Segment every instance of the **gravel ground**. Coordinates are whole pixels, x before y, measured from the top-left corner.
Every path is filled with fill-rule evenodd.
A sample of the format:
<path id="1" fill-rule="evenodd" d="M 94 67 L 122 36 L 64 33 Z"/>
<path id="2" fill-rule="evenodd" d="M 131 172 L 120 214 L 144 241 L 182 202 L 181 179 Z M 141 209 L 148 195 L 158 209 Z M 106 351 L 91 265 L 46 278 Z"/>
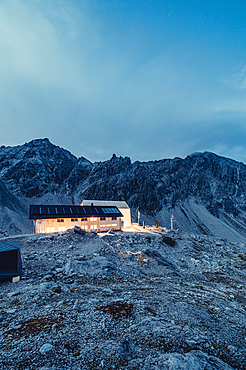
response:
<path id="1" fill-rule="evenodd" d="M 23 274 L 19 283 L 0 282 L 0 368 L 4 370 L 29 369 L 57 370 L 68 369 L 165 369 L 213 370 L 246 369 L 246 286 L 246 244 L 238 242 L 233 243 L 225 240 L 161 229 L 140 229 L 136 232 L 102 233 L 97 235 L 92 233 L 83 235 L 72 231 L 64 233 L 27 235 L 0 239 L 20 241 L 23 264 Z"/>

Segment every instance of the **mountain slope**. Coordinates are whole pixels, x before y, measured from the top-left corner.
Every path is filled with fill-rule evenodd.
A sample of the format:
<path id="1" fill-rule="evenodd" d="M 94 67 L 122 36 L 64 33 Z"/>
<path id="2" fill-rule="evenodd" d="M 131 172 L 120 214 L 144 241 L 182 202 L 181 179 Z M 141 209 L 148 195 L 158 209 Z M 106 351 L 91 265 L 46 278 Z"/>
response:
<path id="1" fill-rule="evenodd" d="M 30 232 L 32 231 L 32 225 L 28 218 L 28 208 L 24 201 L 21 200 L 9 191 L 8 189 L 2 181 L 0 181 L 0 233 L 3 232 L 10 234 L 16 234 Z"/>
<path id="2" fill-rule="evenodd" d="M 37 139 L 23 145 L 12 147 L 0 147 L 0 178 L 15 195 L 23 198 L 28 203 L 55 202 L 59 203 L 70 202 L 78 204 L 84 199 L 126 200 L 132 209 L 133 219 L 140 208 L 141 220 L 154 224 L 156 219 L 163 226 L 170 227 L 170 215 L 174 212 L 176 228 L 193 232 L 239 239 L 246 236 L 245 222 L 246 218 L 246 166 L 242 163 L 207 152 L 203 153 L 195 153 L 183 159 L 179 158 L 145 162 L 131 162 L 130 158 L 113 156 L 107 161 L 92 163 L 83 157 L 77 158 L 68 151 L 52 144 L 48 139 Z"/>

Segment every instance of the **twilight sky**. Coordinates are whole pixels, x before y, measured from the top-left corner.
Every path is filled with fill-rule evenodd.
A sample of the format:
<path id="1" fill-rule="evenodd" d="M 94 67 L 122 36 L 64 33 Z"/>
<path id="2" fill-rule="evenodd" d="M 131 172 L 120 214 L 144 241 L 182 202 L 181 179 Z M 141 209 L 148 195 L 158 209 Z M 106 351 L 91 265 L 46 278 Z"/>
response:
<path id="1" fill-rule="evenodd" d="M 132 160 L 148 160 L 179 156 L 183 157 L 197 151 L 211 151 L 246 163 L 246 1 L 218 0 L 170 0 L 152 1 L 140 0 L 0 0 L 0 145 L 16 145 L 38 138 L 48 137 L 50 141 L 69 150 L 77 156 L 83 156 L 92 161 L 107 160 L 113 155 L 130 156 Z"/>

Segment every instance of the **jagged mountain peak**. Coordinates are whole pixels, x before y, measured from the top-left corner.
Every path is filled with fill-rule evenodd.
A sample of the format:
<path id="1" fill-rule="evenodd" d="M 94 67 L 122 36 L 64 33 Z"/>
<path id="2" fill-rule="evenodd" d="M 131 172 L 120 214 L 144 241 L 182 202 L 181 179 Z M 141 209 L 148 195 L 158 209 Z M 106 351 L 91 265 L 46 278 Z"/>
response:
<path id="1" fill-rule="evenodd" d="M 61 158 L 67 158 L 70 160 L 76 161 L 77 158 L 72 153 L 65 149 L 50 142 L 51 141 L 47 138 L 43 138 L 45 139 L 35 139 L 29 142 L 24 144 L 24 148 L 27 149 L 27 152 L 29 156 L 38 156 L 38 155 L 45 160 L 49 160 L 53 156 Z"/>
<path id="2" fill-rule="evenodd" d="M 41 145 L 39 144 L 44 143 L 50 145 L 55 145 L 51 143 L 49 139 L 50 138 L 40 138 L 38 139 L 34 139 L 29 142 L 27 142 L 23 145 Z"/>
<path id="3" fill-rule="evenodd" d="M 132 165 L 131 163 L 131 159 L 128 157 L 123 157 L 121 156 L 117 157 L 114 153 L 111 158 L 108 160 L 101 162 L 95 162 L 92 169 L 92 175 L 96 175 L 97 174 L 101 178 L 107 176 L 114 176 L 127 171 L 131 169 Z"/>
<path id="4" fill-rule="evenodd" d="M 0 152 L 0 179 L 5 182 L 8 186 L 16 195 L 30 197 L 35 196 L 39 196 L 48 191 L 52 192 L 58 188 L 63 181 L 67 178 L 77 162 L 77 158 L 68 151 L 53 144 L 46 138 L 44 139 L 36 139 L 19 146 L 2 148 Z"/>
<path id="5" fill-rule="evenodd" d="M 244 166 L 246 165 L 242 162 L 239 162 L 233 159 L 223 156 L 221 156 L 215 153 L 207 151 L 203 152 L 195 152 L 187 156 L 185 159 L 189 159 L 191 158 L 195 160 L 205 160 L 223 163 L 227 163 L 228 164 L 237 167 Z"/>
<path id="6" fill-rule="evenodd" d="M 109 161 L 105 161 L 105 162 L 116 163 L 129 164 L 127 165 L 131 164 L 131 160 L 130 157 L 115 156 L 117 155 L 113 153 L 113 154 Z"/>
<path id="7" fill-rule="evenodd" d="M 192 157 L 208 157 L 213 156 L 220 157 L 220 156 L 212 152 L 208 151 L 203 151 L 205 152 L 195 152 L 190 154 L 189 156 Z"/>
<path id="8" fill-rule="evenodd" d="M 176 224 L 181 230 L 184 224 L 186 229 L 210 233 L 212 222 L 210 218 L 216 223 L 216 219 L 222 220 L 246 236 L 246 229 L 244 225 L 246 218 L 246 166 L 242 163 L 208 152 L 192 154 L 183 159 L 178 157 L 153 161 L 142 162 L 138 161 L 132 163 L 129 157 L 116 156 L 114 153 L 111 158 L 105 161 L 92 163 L 84 157 L 77 158 L 68 151 L 51 143 L 48 138 L 33 140 L 25 144 L 14 147 L 0 147 L 0 178 L 14 195 L 26 198 L 43 197 L 44 202 L 57 196 L 58 203 L 67 196 L 79 203 L 84 199 L 126 200 L 134 213 L 138 208 L 148 221 L 158 219 L 165 226 L 170 215 L 176 208 L 179 215 L 179 220 Z M 197 211 L 196 205 L 210 221 L 201 226 Z"/>

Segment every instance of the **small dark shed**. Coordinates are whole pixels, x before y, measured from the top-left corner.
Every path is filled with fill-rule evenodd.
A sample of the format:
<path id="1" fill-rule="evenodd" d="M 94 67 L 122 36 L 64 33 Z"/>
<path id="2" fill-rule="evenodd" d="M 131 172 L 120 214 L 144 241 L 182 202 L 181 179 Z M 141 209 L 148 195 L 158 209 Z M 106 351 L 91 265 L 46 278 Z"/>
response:
<path id="1" fill-rule="evenodd" d="M 22 265 L 21 260 L 20 246 L 18 242 L 6 242 L 0 241 L 0 280 L 12 279 L 13 277 L 20 276 L 21 272 Z"/>

